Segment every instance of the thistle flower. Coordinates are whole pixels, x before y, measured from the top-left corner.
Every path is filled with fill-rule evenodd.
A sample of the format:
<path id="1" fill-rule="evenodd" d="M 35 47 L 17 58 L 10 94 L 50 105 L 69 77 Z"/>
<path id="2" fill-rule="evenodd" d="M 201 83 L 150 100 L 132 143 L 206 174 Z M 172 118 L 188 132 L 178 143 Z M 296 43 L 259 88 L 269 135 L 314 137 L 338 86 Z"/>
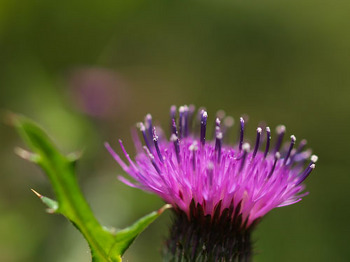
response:
<path id="1" fill-rule="evenodd" d="M 207 130 L 208 113 L 203 109 L 199 109 L 197 116 L 193 106 L 180 106 L 177 117 L 177 108 L 173 105 L 170 110 L 170 140 L 166 139 L 165 134 L 159 127 L 154 127 L 151 115 L 147 115 L 144 123 L 138 123 L 144 147 L 135 133 L 133 136 L 137 152 L 134 162 L 130 157 L 120 139 L 119 142 L 128 164 L 127 164 L 106 144 L 108 150 L 124 171 L 130 175 L 136 182 L 132 182 L 123 177 L 118 177 L 126 185 L 155 193 L 174 207 L 174 219 L 164 251 L 164 261 L 203 261 L 251 261 L 251 246 L 250 235 L 252 230 L 262 217 L 274 208 L 290 205 L 300 201 L 307 193 L 302 193 L 304 189 L 303 181 L 307 178 L 315 167 L 317 156 L 313 155 L 308 163 L 306 163 L 311 154 L 310 150 L 304 150 L 307 141 L 302 140 L 297 147 L 295 135 L 290 136 L 290 141 L 283 147 L 283 139 L 287 130 L 283 125 L 276 127 L 277 137 L 273 146 L 271 142 L 271 131 L 269 127 L 256 129 L 256 138 L 253 146 L 246 142 L 244 136 L 245 122 L 242 116 L 239 121 L 239 137 L 235 146 L 224 143 L 234 122 L 232 117 L 226 117 L 223 111 L 218 111 L 213 130 L 213 140 L 208 141 Z"/>

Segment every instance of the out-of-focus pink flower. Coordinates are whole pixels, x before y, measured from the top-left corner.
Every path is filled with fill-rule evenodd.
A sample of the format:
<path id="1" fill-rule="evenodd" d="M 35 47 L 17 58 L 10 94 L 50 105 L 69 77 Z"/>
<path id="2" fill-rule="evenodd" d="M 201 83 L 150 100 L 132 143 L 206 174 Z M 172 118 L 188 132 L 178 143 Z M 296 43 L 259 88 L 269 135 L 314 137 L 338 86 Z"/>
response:
<path id="1" fill-rule="evenodd" d="M 71 88 L 75 105 L 83 112 L 91 116 L 101 118 L 113 116 L 119 112 L 125 103 L 125 91 L 123 82 L 114 71 L 102 68 L 81 68 L 73 71 L 69 78 L 69 84 Z"/>

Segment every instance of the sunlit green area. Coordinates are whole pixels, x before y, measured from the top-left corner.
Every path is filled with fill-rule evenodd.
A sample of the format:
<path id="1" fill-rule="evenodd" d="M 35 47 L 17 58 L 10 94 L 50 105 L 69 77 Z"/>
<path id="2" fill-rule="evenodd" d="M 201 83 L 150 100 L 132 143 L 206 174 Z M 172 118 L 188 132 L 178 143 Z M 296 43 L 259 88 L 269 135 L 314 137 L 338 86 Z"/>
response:
<path id="1" fill-rule="evenodd" d="M 193 104 L 208 108 L 209 121 L 214 121 L 215 111 L 223 109 L 237 120 L 243 114 L 249 115 L 248 136 L 252 141 L 257 125 L 263 121 L 272 127 L 285 123 L 289 135 L 294 134 L 298 139 L 307 138 L 309 147 L 320 157 L 316 169 L 306 182 L 309 193 L 299 204 L 274 210 L 263 219 L 254 235 L 255 261 L 350 261 L 350 200 L 350 169 L 348 163 L 350 116 L 350 2 L 338 0 L 325 2 L 313 0 L 279 1 L 238 1 L 234 0 L 204 1 L 66 1 L 36 1 L 2 0 L 0 6 L 0 107 L 3 114 L 10 111 L 27 115 L 41 124 L 65 153 L 83 149 L 83 156 L 78 165 L 78 176 L 83 192 L 100 222 L 105 225 L 124 227 L 146 214 L 161 207 L 163 203 L 158 197 L 126 186 L 117 180 L 117 175 L 124 173 L 104 148 L 103 143 L 108 140 L 120 154 L 117 139 L 122 138 L 130 154 L 135 153 L 129 130 L 149 112 L 168 131 L 169 105 Z M 72 262 L 89 261 L 89 249 L 83 237 L 64 217 L 45 214 L 45 207 L 30 190 L 30 187 L 47 196 L 54 196 L 48 181 L 40 169 L 16 156 L 13 149 L 24 145 L 13 128 L 2 123 L 0 131 L 1 150 L 0 205 L 0 261 Z M 167 233 L 171 212 L 167 211 L 143 233 L 126 253 L 125 261 L 161 261 L 161 247 Z M 235 142 L 237 131 L 233 131 L 230 142 Z"/>

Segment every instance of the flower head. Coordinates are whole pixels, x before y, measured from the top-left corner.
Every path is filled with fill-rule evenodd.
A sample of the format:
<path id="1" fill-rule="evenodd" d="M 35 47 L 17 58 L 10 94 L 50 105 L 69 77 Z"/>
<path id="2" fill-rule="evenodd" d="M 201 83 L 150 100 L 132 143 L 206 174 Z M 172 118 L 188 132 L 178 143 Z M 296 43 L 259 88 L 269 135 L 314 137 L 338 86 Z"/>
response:
<path id="1" fill-rule="evenodd" d="M 200 135 L 198 136 L 191 130 L 191 121 L 193 117 L 193 107 L 181 106 L 179 110 L 179 118 L 176 122 L 176 107 L 171 107 L 171 133 L 169 141 L 164 137 L 162 130 L 160 138 L 157 134 L 157 128 L 153 127 L 151 114 L 146 115 L 145 122 L 138 124 L 144 143 L 143 150 L 138 150 L 135 161 L 132 161 L 120 140 L 120 145 L 130 165 L 125 164 L 107 143 L 107 148 L 114 158 L 127 173 L 139 183 L 132 183 L 120 176 L 121 181 L 130 186 L 149 191 L 157 194 L 168 203 L 190 215 L 191 201 L 202 206 L 205 214 L 213 215 L 219 203 L 222 210 L 230 206 L 232 201 L 234 207 L 240 206 L 240 211 L 248 226 L 274 208 L 289 205 L 300 201 L 304 187 L 302 183 L 315 167 L 317 156 L 313 155 L 309 164 L 303 170 L 303 164 L 310 155 L 310 151 L 303 151 L 306 143 L 305 139 L 301 141 L 298 148 L 294 150 L 296 139 L 294 135 L 290 136 L 290 141 L 287 147 L 281 148 L 286 129 L 283 125 L 276 127 L 277 139 L 275 145 L 271 149 L 271 132 L 269 127 L 265 128 L 265 140 L 263 144 L 263 131 L 262 127 L 257 127 L 255 144 L 253 148 L 249 144 L 244 142 L 244 119 L 240 117 L 240 127 L 239 142 L 233 146 L 223 144 L 224 136 L 228 131 L 228 124 L 221 128 L 221 119 L 216 117 L 215 126 L 215 139 L 207 141 L 206 137 L 208 113 L 204 110 L 200 110 L 199 114 L 200 126 Z M 141 144 L 134 135 L 136 145 Z M 233 121 L 229 118 L 225 118 L 225 122 Z"/>
<path id="2" fill-rule="evenodd" d="M 142 147 L 139 139 L 134 135 L 137 154 L 134 161 L 130 158 L 121 141 L 120 145 L 127 160 L 127 164 L 106 144 L 108 150 L 120 165 L 136 182 L 132 182 L 120 176 L 121 181 L 130 186 L 152 192 L 160 196 L 164 201 L 173 205 L 176 212 L 184 214 L 189 221 L 197 219 L 201 216 L 219 221 L 224 216 L 228 223 L 233 223 L 236 230 L 246 230 L 253 226 L 261 217 L 274 208 L 294 204 L 302 199 L 304 187 L 302 183 L 309 175 L 315 167 L 317 158 L 314 154 L 306 165 L 306 163 L 311 154 L 309 150 L 304 150 L 307 141 L 303 140 L 296 146 L 296 139 L 293 134 L 284 146 L 283 141 L 286 130 L 283 125 L 277 127 L 276 142 L 272 143 L 270 128 L 257 127 L 255 143 L 251 145 L 244 140 L 245 122 L 241 117 L 239 121 L 239 131 L 238 142 L 233 145 L 224 143 L 234 122 L 231 117 L 225 117 L 223 112 L 218 112 L 213 129 L 213 140 L 208 139 L 207 131 L 208 115 L 204 109 L 199 109 L 198 114 L 194 115 L 194 106 L 181 106 L 178 111 L 172 106 L 170 112 L 171 117 L 170 126 L 171 131 L 170 140 L 166 138 L 164 132 L 158 127 L 153 127 L 151 115 L 147 115 L 144 123 L 138 123 L 144 146 Z"/>

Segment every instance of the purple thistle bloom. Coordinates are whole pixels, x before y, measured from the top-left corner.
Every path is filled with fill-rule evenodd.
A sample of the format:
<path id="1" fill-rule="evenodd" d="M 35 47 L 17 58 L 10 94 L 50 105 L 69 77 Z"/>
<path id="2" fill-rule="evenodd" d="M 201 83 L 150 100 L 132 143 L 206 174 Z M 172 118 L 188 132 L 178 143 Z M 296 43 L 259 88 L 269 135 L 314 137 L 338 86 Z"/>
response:
<path id="1" fill-rule="evenodd" d="M 176 107 L 172 106 L 170 112 L 171 118 L 170 125 L 171 133 L 169 141 L 164 136 L 164 132 L 158 127 L 153 127 L 151 115 L 147 115 L 144 123 L 138 124 L 144 144 L 143 149 L 137 146 L 137 154 L 134 162 L 129 156 L 120 140 L 120 145 L 128 163 L 127 165 L 112 149 L 106 142 L 106 147 L 117 162 L 136 182 L 131 182 L 123 177 L 118 178 L 129 186 L 152 192 L 160 196 L 165 202 L 173 205 L 176 216 L 167 249 L 174 256 L 179 256 L 192 260 L 202 255 L 201 261 L 223 260 L 219 261 L 250 261 L 250 231 L 259 220 L 272 209 L 293 204 L 300 201 L 307 193 L 302 193 L 305 187 L 302 183 L 314 169 L 317 158 L 314 154 L 305 169 L 304 166 L 311 153 L 304 150 L 306 141 L 302 140 L 295 150 L 296 137 L 292 135 L 284 147 L 283 140 L 286 130 L 284 126 L 278 126 L 276 143 L 272 146 L 270 128 L 266 127 L 264 133 L 261 127 L 257 127 L 254 147 L 244 141 L 245 120 L 241 117 L 239 124 L 239 137 L 237 145 L 229 145 L 222 142 L 233 124 L 233 118 L 225 117 L 223 111 L 217 114 L 212 142 L 207 139 L 208 113 L 201 108 L 196 118 L 193 107 L 181 106 L 177 120 L 176 117 Z M 140 145 L 139 136 L 134 136 L 135 145 Z M 198 119 L 193 127 L 191 119 Z M 201 229 L 198 225 L 213 230 Z M 218 235 L 225 235 L 226 239 Z"/>

